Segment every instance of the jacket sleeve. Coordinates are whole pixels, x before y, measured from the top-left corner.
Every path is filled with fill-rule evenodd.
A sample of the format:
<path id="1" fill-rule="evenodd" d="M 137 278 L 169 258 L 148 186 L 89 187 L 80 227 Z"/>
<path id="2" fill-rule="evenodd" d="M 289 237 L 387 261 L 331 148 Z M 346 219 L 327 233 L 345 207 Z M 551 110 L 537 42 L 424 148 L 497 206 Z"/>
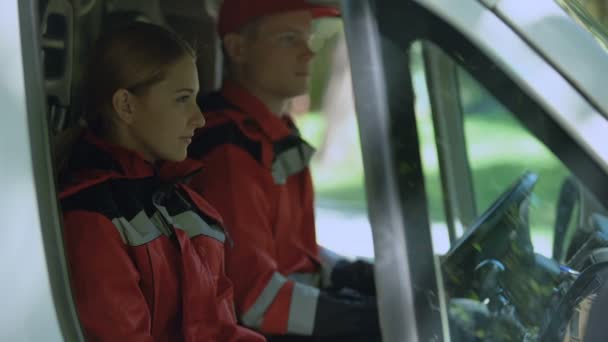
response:
<path id="1" fill-rule="evenodd" d="M 120 235 L 110 220 L 99 214 L 86 211 L 70 211 L 64 214 L 64 232 L 73 293 L 82 326 L 88 341 L 130 341 L 145 342 L 152 341 L 150 312 L 146 301 L 138 285 L 139 274 L 128 254 Z"/>
<path id="2" fill-rule="evenodd" d="M 205 165 L 204 171 L 193 179 L 190 186 L 212 204 L 221 214 L 234 244 L 231 250 L 227 250 L 227 273 L 234 285 L 235 301 L 237 314 L 242 323 L 267 334 L 330 335 L 335 333 L 340 334 L 346 331 L 355 332 L 359 329 L 350 323 L 359 323 L 353 317 L 358 316 L 364 319 L 362 312 L 357 305 L 350 305 L 353 301 L 345 301 L 321 292 L 318 288 L 290 280 L 279 272 L 272 223 L 276 207 L 269 192 L 274 191 L 270 176 L 265 180 L 265 174 L 269 172 L 246 152 L 236 146 L 222 145 L 207 154 L 203 160 Z M 326 332 L 319 320 L 329 318 L 338 325 L 342 318 L 332 314 L 347 314 L 350 318 L 343 322 L 349 326 L 333 327 Z M 372 321 L 375 330 L 377 325 L 377 316 L 374 310 L 364 309 L 376 316 Z M 319 313 L 320 309 L 328 314 Z"/>

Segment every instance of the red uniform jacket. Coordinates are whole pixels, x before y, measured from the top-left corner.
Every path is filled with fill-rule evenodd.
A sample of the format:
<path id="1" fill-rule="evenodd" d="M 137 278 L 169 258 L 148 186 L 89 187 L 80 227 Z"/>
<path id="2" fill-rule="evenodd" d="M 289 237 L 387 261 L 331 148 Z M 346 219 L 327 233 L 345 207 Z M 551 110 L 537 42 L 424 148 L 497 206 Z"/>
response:
<path id="1" fill-rule="evenodd" d="M 274 115 L 257 99 L 235 84 L 227 82 L 220 93 L 213 94 L 202 100 L 201 107 L 207 119 L 206 127 L 198 131 L 189 150 L 189 156 L 204 162 L 203 172 L 191 179 L 190 186 L 205 197 L 224 217 L 227 228 L 236 246 L 227 252 L 227 273 L 235 285 L 235 299 L 237 314 L 244 324 L 269 334 L 293 334 L 310 335 L 315 334 L 318 306 L 323 297 L 318 288 L 331 270 L 331 261 L 321 257 L 315 234 L 313 199 L 314 194 L 308 164 L 314 149 L 301 139 L 288 117 L 280 118 Z"/>
<path id="2" fill-rule="evenodd" d="M 171 175 L 185 175 L 195 171 L 197 166 L 190 163 L 188 169 L 177 169 L 169 162 L 158 168 L 147 162 L 138 154 L 104 142 L 90 134 L 86 134 L 76 146 L 68 167 L 68 172 L 60 181 L 62 189 L 60 196 L 63 213 L 65 239 L 74 297 L 81 322 L 88 341 L 252 341 L 265 341 L 259 334 L 237 325 L 234 313 L 232 284 L 224 274 L 224 244 L 227 240 L 220 217 L 208 203 L 188 188 L 164 176 L 165 170 L 171 168 Z"/>

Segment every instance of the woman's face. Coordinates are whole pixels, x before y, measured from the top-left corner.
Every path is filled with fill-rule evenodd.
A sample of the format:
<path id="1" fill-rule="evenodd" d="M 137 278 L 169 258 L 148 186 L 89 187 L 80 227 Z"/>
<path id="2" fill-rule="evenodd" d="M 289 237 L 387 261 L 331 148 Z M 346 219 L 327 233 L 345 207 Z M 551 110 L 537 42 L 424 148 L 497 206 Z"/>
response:
<path id="1" fill-rule="evenodd" d="M 148 87 L 142 94 L 133 96 L 132 105 L 132 114 L 133 119 L 128 126 L 128 134 L 134 149 L 142 154 L 146 160 L 153 162 L 161 160 L 176 161 L 184 160 L 187 155 L 187 148 L 196 129 L 204 126 L 205 120 L 196 102 L 196 98 L 199 90 L 199 83 L 195 61 L 190 57 L 183 57 L 165 71 L 165 79 Z"/>

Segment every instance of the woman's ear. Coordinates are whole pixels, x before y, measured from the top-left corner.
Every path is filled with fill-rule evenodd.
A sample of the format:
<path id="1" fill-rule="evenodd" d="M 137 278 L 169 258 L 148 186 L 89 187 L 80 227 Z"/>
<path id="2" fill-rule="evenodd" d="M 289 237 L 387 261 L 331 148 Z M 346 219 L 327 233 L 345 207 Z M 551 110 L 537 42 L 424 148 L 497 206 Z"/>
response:
<path id="1" fill-rule="evenodd" d="M 245 38 L 240 34 L 234 33 L 230 33 L 225 36 L 223 40 L 224 49 L 230 62 L 234 64 L 239 64 L 243 63 L 246 59 Z"/>
<path id="2" fill-rule="evenodd" d="M 128 90 L 124 89 L 117 89 L 113 95 L 112 100 L 112 106 L 114 111 L 118 116 L 119 120 L 127 124 L 131 124 L 134 120 L 135 117 L 134 112 L 134 97 Z"/>

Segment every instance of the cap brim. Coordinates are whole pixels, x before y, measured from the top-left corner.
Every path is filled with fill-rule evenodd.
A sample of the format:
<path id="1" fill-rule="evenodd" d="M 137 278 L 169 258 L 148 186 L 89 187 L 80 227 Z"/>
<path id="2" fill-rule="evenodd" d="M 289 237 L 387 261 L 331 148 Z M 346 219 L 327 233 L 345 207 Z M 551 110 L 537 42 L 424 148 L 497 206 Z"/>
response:
<path id="1" fill-rule="evenodd" d="M 331 17 L 340 17 L 340 12 L 337 8 L 329 7 L 313 6 L 311 7 L 311 11 L 312 13 L 314 18 Z"/>
<path id="2" fill-rule="evenodd" d="M 285 0 L 263 1 L 257 6 L 253 6 L 253 2 L 249 3 L 245 8 L 233 8 L 225 7 L 226 0 L 220 10 L 218 22 L 218 33 L 222 37 L 230 32 L 235 32 L 249 22 L 259 17 L 286 12 L 303 10 L 311 12 L 313 18 L 334 17 L 340 17 L 340 12 L 338 8 L 326 5 L 313 4 L 303 0 L 297 0 L 287 1 Z"/>

